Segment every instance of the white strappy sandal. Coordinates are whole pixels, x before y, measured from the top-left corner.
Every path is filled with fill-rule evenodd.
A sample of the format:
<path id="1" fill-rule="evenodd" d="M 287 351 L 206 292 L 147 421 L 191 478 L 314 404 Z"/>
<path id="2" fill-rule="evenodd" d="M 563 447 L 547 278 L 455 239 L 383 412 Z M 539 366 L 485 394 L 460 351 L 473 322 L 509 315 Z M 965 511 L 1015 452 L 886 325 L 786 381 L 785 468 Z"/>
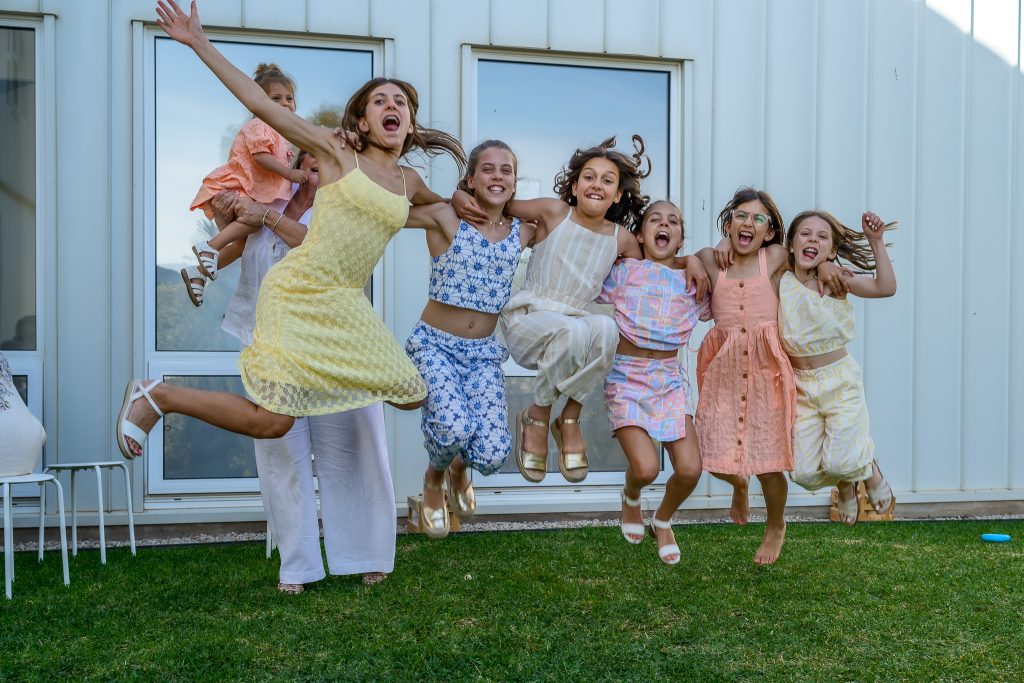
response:
<path id="1" fill-rule="evenodd" d="M 646 524 L 642 523 L 629 523 L 624 521 L 620 524 L 622 534 L 626 541 L 632 544 L 638 544 L 642 543 L 645 533 Z M 633 508 L 639 508 L 641 505 L 641 498 L 631 498 L 627 496 L 624 488 L 620 492 L 621 501 L 624 505 Z"/>
<path id="2" fill-rule="evenodd" d="M 117 443 L 122 454 L 126 459 L 131 460 L 144 455 L 148 432 L 144 431 L 137 425 L 128 420 L 128 415 L 134 402 L 141 398 L 145 398 L 160 418 L 165 416 L 151 396 L 150 391 L 162 381 L 158 379 L 144 387 L 141 380 L 133 380 L 127 385 L 119 415 L 116 430 Z M 132 452 L 126 438 L 134 439 L 142 447 L 142 452 L 137 455 Z"/>
<path id="3" fill-rule="evenodd" d="M 659 545 L 658 553 L 661 560 L 668 565 L 673 565 L 678 564 L 681 559 L 681 553 L 677 544 L 673 543 L 662 547 Z M 650 532 L 654 538 L 656 543 L 658 542 L 657 529 L 672 529 L 671 521 L 665 521 L 657 519 L 656 515 L 652 515 L 651 521 Z M 676 560 L 671 560 L 665 559 L 671 555 L 676 555 Z"/>
<path id="4" fill-rule="evenodd" d="M 192 246 L 192 250 L 197 259 L 197 265 L 200 272 L 211 280 L 215 280 L 218 271 L 219 251 L 211 247 L 206 240 Z"/>
<path id="5" fill-rule="evenodd" d="M 207 278 L 199 270 L 197 266 L 189 266 L 180 270 L 180 273 L 185 284 L 187 293 L 192 304 L 196 307 L 202 306 Z M 196 280 L 200 281 L 197 284 Z"/>

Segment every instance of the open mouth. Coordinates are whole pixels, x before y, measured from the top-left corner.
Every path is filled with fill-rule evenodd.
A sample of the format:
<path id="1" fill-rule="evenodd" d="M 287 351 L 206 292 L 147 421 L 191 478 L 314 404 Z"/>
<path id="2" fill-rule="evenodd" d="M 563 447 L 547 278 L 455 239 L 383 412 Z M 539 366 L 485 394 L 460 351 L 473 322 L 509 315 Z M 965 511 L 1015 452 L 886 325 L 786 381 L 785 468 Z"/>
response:
<path id="1" fill-rule="evenodd" d="M 596 193 L 590 192 L 592 193 L 586 193 L 585 196 L 587 198 L 596 201 L 603 201 L 604 198 L 602 194 Z"/>
<path id="2" fill-rule="evenodd" d="M 737 236 L 738 242 L 741 246 L 749 246 L 752 242 L 754 238 L 753 232 L 746 230 L 740 230 Z"/>
<path id="3" fill-rule="evenodd" d="M 401 124 L 400 118 L 394 114 L 390 114 L 385 116 L 382 123 L 384 129 L 389 132 L 396 132 L 399 128 Z"/>
<path id="4" fill-rule="evenodd" d="M 670 242 L 670 237 L 668 232 L 664 230 L 659 230 L 656 234 L 654 238 L 654 244 L 660 248 L 667 248 Z"/>
<path id="5" fill-rule="evenodd" d="M 506 186 L 500 185 L 488 185 L 486 189 L 490 193 L 496 195 L 500 195 L 504 194 L 507 190 Z"/>
<path id="6" fill-rule="evenodd" d="M 814 260 L 818 255 L 818 249 L 814 247 L 807 247 L 801 251 L 802 255 L 809 260 Z"/>

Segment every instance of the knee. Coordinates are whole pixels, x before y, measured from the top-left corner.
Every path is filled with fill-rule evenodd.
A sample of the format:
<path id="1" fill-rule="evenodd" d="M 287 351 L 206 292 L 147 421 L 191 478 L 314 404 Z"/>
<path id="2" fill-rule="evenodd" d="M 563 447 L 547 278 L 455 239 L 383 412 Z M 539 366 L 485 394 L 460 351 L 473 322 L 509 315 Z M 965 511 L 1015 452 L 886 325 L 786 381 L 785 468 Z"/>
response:
<path id="1" fill-rule="evenodd" d="M 642 486 L 646 486 L 652 483 L 658 475 L 660 470 L 657 462 L 648 463 L 644 462 L 631 467 L 632 478 L 636 480 L 636 482 Z"/>
<path id="2" fill-rule="evenodd" d="M 687 461 L 679 464 L 675 469 L 674 474 L 685 483 L 690 484 L 695 484 L 700 478 L 703 472 L 702 463 L 698 459 L 693 461 Z"/>

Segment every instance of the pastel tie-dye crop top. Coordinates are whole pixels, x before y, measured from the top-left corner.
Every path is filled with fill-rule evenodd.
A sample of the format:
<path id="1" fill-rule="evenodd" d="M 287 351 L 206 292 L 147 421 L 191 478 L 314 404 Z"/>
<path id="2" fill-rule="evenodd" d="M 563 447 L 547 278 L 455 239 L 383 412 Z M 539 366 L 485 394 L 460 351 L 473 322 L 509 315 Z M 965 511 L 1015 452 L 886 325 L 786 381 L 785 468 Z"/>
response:
<path id="1" fill-rule="evenodd" d="M 511 297 L 512 280 L 518 264 L 521 250 L 520 221 L 514 218 L 511 223 L 509 236 L 496 243 L 492 243 L 482 234 L 464 221 L 460 222 L 458 230 L 448 250 L 439 256 L 433 257 L 428 293 L 430 299 L 453 306 L 491 314 L 498 314 Z"/>

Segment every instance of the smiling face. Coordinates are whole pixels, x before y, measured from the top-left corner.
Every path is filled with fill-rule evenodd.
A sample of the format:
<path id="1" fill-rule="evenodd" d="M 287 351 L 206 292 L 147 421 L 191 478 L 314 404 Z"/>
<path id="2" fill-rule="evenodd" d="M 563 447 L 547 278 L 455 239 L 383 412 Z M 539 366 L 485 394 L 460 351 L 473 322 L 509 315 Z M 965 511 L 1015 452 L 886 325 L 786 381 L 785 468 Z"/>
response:
<path id="1" fill-rule="evenodd" d="M 516 183 L 516 165 L 514 156 L 508 150 L 498 147 L 490 147 L 480 152 L 476 160 L 476 166 L 473 173 L 467 177 L 467 185 L 482 208 L 503 208 L 515 193 Z"/>
<path id="2" fill-rule="evenodd" d="M 407 137 L 412 134 L 412 115 L 407 95 L 401 87 L 394 83 L 387 82 L 378 86 L 370 92 L 364 114 L 358 118 L 357 125 L 359 132 L 367 136 L 371 143 L 383 148 L 392 149 L 402 149 Z"/>
<path id="3" fill-rule="evenodd" d="M 284 83 L 277 81 L 272 81 L 267 85 L 266 92 L 271 100 L 290 111 L 294 112 L 296 108 L 295 99 L 293 90 Z"/>
<path id="4" fill-rule="evenodd" d="M 766 240 L 770 240 L 774 236 L 769 211 L 760 200 L 751 200 L 741 204 L 733 210 L 729 219 L 725 226 L 731 239 L 733 250 L 739 255 L 749 255 L 757 252 Z"/>
<path id="5" fill-rule="evenodd" d="M 679 211 L 671 202 L 659 201 L 651 205 L 646 211 L 638 237 L 646 259 L 659 262 L 671 261 L 683 242 L 683 221 Z"/>
<path id="6" fill-rule="evenodd" d="M 795 228 L 789 246 L 795 268 L 811 272 L 827 260 L 836 259 L 837 253 L 831 226 L 819 216 L 812 215 L 801 221 Z"/>
<path id="7" fill-rule="evenodd" d="M 572 185 L 572 193 L 577 201 L 577 206 L 581 213 L 590 217 L 604 217 L 610 207 L 620 200 L 622 193 L 619 186 L 620 180 L 619 170 L 615 163 L 605 158 L 597 157 L 587 161 L 581 170 L 578 179 Z"/>

